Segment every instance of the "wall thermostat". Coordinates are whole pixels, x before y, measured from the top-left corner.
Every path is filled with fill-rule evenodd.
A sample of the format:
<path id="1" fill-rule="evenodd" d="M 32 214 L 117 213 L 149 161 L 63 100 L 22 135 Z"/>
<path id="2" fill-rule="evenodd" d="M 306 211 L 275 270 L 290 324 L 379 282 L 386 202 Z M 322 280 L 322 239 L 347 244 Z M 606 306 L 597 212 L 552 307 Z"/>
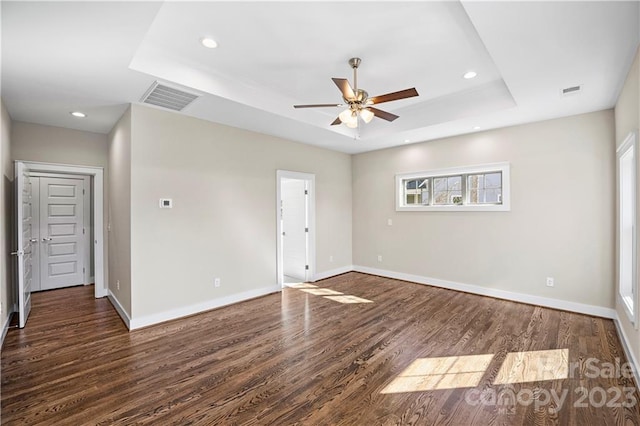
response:
<path id="1" fill-rule="evenodd" d="M 160 208 L 172 208 L 172 199 L 161 199 L 160 198 L 159 203 Z"/>

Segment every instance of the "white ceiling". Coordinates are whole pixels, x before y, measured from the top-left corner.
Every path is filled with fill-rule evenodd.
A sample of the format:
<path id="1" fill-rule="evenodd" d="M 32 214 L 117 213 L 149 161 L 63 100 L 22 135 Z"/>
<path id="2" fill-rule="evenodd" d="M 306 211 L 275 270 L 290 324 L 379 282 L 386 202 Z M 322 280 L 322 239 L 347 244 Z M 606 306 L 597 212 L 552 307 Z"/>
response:
<path id="1" fill-rule="evenodd" d="M 475 126 L 487 129 L 611 108 L 616 100 L 639 43 L 639 1 L 621 2 L 228 2 L 2 2 L 2 98 L 14 120 L 107 133 L 130 103 L 136 103 L 155 80 L 181 86 L 204 95 L 181 113 L 200 118 L 350 153 L 360 152 L 476 131 Z M 354 55 L 362 58 L 357 84 L 374 96 L 415 86 L 421 96 L 378 105 L 401 117 L 391 123 L 376 118 L 357 132 L 344 126 L 330 126 L 341 108 L 293 109 L 294 104 L 341 102 L 341 95 L 330 77 L 353 78 L 347 60 Z M 583 92 L 567 97 L 559 96 L 562 88 L 583 84 Z M 220 46 L 210 51 L 198 43 L 205 36 L 216 38 Z M 77 109 L 88 114 L 86 119 L 76 119 L 68 113 Z M 478 72 L 476 79 L 466 80 L 461 77 L 468 69 Z"/>

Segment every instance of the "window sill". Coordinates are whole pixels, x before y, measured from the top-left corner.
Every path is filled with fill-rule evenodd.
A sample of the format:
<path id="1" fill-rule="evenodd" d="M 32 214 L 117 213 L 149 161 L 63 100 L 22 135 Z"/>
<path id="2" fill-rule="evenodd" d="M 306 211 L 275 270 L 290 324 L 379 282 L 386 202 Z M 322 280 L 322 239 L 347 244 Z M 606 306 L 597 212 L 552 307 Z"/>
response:
<path id="1" fill-rule="evenodd" d="M 396 207 L 396 211 L 414 212 L 423 212 L 427 211 L 434 212 L 440 211 L 441 212 L 464 211 L 484 212 L 507 211 L 511 210 L 509 205 L 502 204 L 504 205 L 462 205 L 454 206 L 450 205 L 442 206 L 400 206 Z"/>

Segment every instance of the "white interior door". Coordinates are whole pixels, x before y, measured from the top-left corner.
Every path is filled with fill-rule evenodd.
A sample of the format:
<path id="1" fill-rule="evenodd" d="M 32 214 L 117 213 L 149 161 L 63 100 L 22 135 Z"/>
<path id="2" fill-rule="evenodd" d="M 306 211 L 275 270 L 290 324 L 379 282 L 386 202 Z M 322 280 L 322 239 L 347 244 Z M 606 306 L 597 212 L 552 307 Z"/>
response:
<path id="1" fill-rule="evenodd" d="M 84 253 L 83 249 L 84 235 L 84 212 L 83 191 L 84 181 L 80 179 L 71 179 L 40 177 L 40 233 L 41 239 L 40 262 L 40 280 L 41 290 L 84 284 Z"/>
<path id="2" fill-rule="evenodd" d="M 17 251 L 11 254 L 16 255 L 18 260 L 18 283 L 17 287 L 18 299 L 19 327 L 24 328 L 31 309 L 32 258 L 32 246 L 31 242 L 33 221 L 32 216 L 32 206 L 31 202 L 32 192 L 31 184 L 29 176 L 29 171 L 23 163 L 18 162 L 16 165 L 16 200 L 17 232 Z"/>
<path id="3" fill-rule="evenodd" d="M 306 276 L 307 260 L 307 237 L 308 233 L 307 216 L 307 200 L 306 181 L 294 179 L 282 179 L 281 195 L 283 264 L 283 275 L 304 281 L 308 278 Z"/>

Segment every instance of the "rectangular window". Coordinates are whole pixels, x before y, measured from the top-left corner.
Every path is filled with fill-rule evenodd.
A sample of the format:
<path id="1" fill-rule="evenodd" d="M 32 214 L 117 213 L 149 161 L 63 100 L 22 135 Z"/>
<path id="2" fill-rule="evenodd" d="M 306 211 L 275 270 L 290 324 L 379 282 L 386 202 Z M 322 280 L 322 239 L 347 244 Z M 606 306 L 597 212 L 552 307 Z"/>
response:
<path id="1" fill-rule="evenodd" d="M 504 163 L 493 164 L 401 174 L 396 175 L 396 210 L 401 211 L 510 211 L 509 186 L 509 163 Z"/>

